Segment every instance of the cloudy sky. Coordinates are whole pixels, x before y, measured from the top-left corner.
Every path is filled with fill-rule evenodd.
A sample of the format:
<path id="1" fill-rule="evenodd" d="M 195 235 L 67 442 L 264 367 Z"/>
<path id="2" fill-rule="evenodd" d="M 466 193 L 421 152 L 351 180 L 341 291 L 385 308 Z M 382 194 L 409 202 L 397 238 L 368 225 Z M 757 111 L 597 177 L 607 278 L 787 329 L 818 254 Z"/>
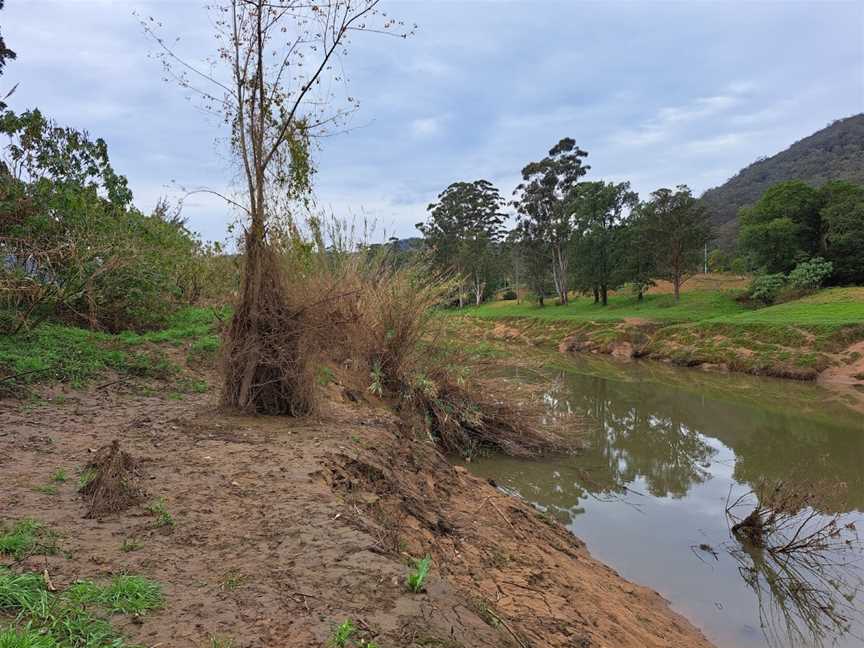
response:
<path id="1" fill-rule="evenodd" d="M 525 163 L 541 157 L 560 137 L 571 136 L 588 152 L 593 179 L 629 180 L 642 195 L 662 186 L 686 183 L 698 192 L 720 183 L 759 156 L 773 154 L 832 121 L 864 110 L 864 1 L 676 2 L 432 1 L 383 1 L 390 13 L 420 25 L 416 35 L 406 41 L 362 34 L 343 63 L 351 78 L 350 92 L 362 101 L 347 133 L 325 139 L 316 153 L 318 204 L 341 215 L 373 218 L 386 233 L 411 237 L 429 202 L 452 181 L 487 178 L 509 196 Z M 218 123 L 202 114 L 177 87 L 165 82 L 133 11 L 161 18 L 167 34 L 181 36 L 180 50 L 194 60 L 214 49 L 204 0 L 8 0 L 0 16 L 3 36 L 20 57 L 8 65 L 0 87 L 20 84 L 9 105 L 18 110 L 36 106 L 59 121 L 107 139 L 115 168 L 128 176 L 139 207 L 148 211 L 160 195 L 179 196 L 177 185 L 225 190 L 232 182 Z M 233 214 L 217 199 L 198 195 L 187 202 L 185 213 L 194 228 L 207 239 L 222 239 Z"/>

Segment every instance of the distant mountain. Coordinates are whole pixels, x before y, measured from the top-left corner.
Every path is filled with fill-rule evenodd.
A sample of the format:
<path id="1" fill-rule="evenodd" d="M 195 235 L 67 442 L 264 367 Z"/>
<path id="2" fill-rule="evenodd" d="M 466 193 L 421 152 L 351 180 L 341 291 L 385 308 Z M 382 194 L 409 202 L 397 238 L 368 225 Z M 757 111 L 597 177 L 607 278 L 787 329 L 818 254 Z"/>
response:
<path id="1" fill-rule="evenodd" d="M 760 159 L 740 171 L 723 185 L 707 190 L 702 197 L 703 203 L 707 206 L 721 246 L 730 247 L 734 244 L 737 233 L 737 214 L 741 207 L 756 202 L 768 187 L 781 181 L 799 179 L 815 186 L 821 185 L 829 180 L 841 179 L 864 184 L 864 113 L 835 121 L 825 128 L 795 143 L 787 149 L 773 156 Z"/>

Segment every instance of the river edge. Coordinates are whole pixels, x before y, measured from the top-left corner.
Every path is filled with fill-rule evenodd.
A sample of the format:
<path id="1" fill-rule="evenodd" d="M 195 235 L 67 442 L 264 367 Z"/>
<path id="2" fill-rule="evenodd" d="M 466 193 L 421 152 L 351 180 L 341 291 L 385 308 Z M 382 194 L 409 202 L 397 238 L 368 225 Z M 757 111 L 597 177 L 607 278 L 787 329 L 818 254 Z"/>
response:
<path id="1" fill-rule="evenodd" d="M 387 409 L 336 383 L 328 384 L 321 411 L 315 418 L 295 421 L 235 416 L 218 411 L 210 394 L 189 395 L 181 401 L 141 393 L 121 383 L 109 388 L 54 392 L 51 401 L 34 407 L 10 401 L 0 402 L 0 479 L 5 486 L 0 522 L 35 517 L 60 534 L 64 554 L 32 558 L 18 568 L 48 571 L 54 584 L 61 588 L 80 578 L 98 578 L 122 572 L 144 575 L 163 584 L 167 600 L 164 610 L 117 626 L 128 638 L 143 645 L 210 645 L 214 637 L 232 637 L 239 646 L 324 645 L 337 623 L 353 618 L 363 636 L 382 646 L 534 646 L 659 647 L 710 646 L 705 637 L 655 592 L 629 582 L 589 555 L 583 543 L 552 519 L 450 463 L 429 443 L 417 438 Z M 116 439 L 142 464 L 150 497 L 162 497 L 177 524 L 171 529 L 154 528 L 151 517 L 142 507 L 101 521 L 83 519 L 84 507 L 73 482 L 60 485 L 52 495 L 35 489 L 60 468 L 74 475 L 95 449 Z M 432 576 L 423 594 L 408 593 L 404 584 L 412 559 L 429 554 L 433 560 Z M 142 545 L 133 552 L 121 550 L 128 538 Z"/>
<path id="2" fill-rule="evenodd" d="M 611 322 L 549 320 L 521 317 L 488 319 L 470 316 L 449 315 L 448 331 L 469 343 L 481 340 L 512 344 L 519 343 L 556 350 L 563 354 L 582 353 L 608 355 L 620 360 L 647 359 L 707 371 L 740 373 L 818 383 L 826 386 L 864 390 L 864 326 L 849 326 L 827 332 L 819 327 L 749 324 L 743 325 L 700 323 L 681 324 L 642 320 L 633 317 Z"/>

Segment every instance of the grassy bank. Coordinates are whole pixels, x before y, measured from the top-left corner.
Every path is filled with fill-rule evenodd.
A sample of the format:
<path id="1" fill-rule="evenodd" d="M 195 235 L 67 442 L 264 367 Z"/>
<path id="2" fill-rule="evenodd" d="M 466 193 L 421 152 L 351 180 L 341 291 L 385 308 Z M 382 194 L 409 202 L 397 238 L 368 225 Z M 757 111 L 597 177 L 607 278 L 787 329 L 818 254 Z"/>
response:
<path id="1" fill-rule="evenodd" d="M 683 293 L 678 303 L 668 294 L 646 295 L 642 303 L 629 295 L 613 295 L 607 307 L 593 304 L 591 299 L 581 298 L 566 306 L 539 306 L 512 301 L 494 302 L 459 312 L 472 320 L 484 322 L 493 337 L 522 338 L 536 344 L 556 344 L 562 351 L 603 353 L 631 357 L 647 357 L 687 366 L 710 365 L 735 371 L 801 379 L 813 379 L 828 368 L 838 368 L 853 379 L 863 371 L 861 353 L 851 346 L 864 339 L 864 288 L 833 288 L 787 303 L 756 309 L 739 302 L 740 290 L 695 290 Z"/>
<path id="2" fill-rule="evenodd" d="M 209 362 L 214 357 L 219 344 L 217 332 L 220 319 L 225 317 L 225 312 L 216 309 L 191 307 L 176 312 L 165 329 L 143 333 L 123 332 L 115 335 L 54 323 L 44 323 L 31 331 L 13 335 L 0 336 L 0 391 L 16 391 L 34 383 L 63 382 L 78 387 L 97 377 L 113 372 L 122 376 L 144 377 L 165 379 L 182 374 L 182 365 Z"/>

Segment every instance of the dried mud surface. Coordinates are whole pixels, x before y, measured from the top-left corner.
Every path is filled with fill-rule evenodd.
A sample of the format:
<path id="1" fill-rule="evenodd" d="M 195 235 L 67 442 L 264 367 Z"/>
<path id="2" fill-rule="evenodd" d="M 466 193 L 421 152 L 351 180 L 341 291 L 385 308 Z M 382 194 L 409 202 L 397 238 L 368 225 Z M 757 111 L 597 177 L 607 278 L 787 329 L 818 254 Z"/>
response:
<path id="1" fill-rule="evenodd" d="M 711 645 L 655 592 L 630 583 L 590 556 L 583 544 L 556 523 L 544 519 L 528 505 L 449 464 L 430 444 L 419 440 L 386 409 L 343 396 L 341 388 L 331 384 L 319 416 L 303 420 L 240 417 L 217 410 L 212 393 L 173 400 L 115 389 L 67 393 L 64 402 L 25 407 L 17 401 L 0 401 L 0 523 L 32 516 L 60 533 L 61 555 L 33 558 L 17 568 L 48 569 L 55 585 L 124 572 L 144 575 L 164 585 L 166 607 L 138 620 L 114 620 L 131 641 L 150 647 L 209 646 L 212 637 L 232 638 L 234 647 L 324 646 L 334 626 L 349 617 L 383 648 L 416 646 L 467 647 L 523 647 L 694 648 Z M 86 504 L 77 492 L 77 474 L 98 448 L 117 439 L 139 463 L 143 486 L 151 497 L 162 497 L 175 521 L 174 528 L 158 528 L 143 505 L 100 520 L 85 518 Z M 404 583 L 411 557 L 433 556 L 432 574 L 424 593 L 408 593 Z M 61 467 L 71 476 L 54 495 L 34 491 Z M 120 547 L 127 538 L 140 542 L 140 549 L 124 553 Z"/>

